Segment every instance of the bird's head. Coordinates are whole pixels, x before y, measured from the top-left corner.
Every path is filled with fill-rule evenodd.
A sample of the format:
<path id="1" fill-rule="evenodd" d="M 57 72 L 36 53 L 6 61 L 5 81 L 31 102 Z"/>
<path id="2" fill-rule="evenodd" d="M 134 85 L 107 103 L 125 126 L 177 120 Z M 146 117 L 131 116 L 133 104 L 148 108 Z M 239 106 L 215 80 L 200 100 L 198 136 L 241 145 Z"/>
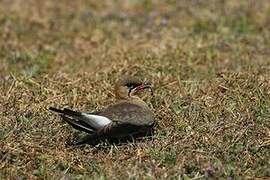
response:
<path id="1" fill-rule="evenodd" d="M 146 82 L 141 80 L 138 78 L 129 78 L 131 77 L 122 79 L 116 83 L 115 88 L 115 94 L 117 99 L 123 99 L 127 100 L 130 99 L 134 99 L 138 98 L 136 95 L 137 92 L 147 89 L 150 90 L 152 95 L 153 95 L 153 89 L 151 83 Z"/>

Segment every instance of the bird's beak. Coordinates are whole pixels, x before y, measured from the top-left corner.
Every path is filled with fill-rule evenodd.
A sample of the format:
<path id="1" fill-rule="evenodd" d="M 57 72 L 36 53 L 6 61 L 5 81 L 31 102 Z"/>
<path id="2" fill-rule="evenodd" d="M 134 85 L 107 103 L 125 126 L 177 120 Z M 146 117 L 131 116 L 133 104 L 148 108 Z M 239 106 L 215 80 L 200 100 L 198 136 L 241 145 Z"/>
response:
<path id="1" fill-rule="evenodd" d="M 144 83 L 140 85 L 134 88 L 134 89 L 136 92 L 141 90 L 148 89 L 149 89 L 149 92 L 150 90 L 152 97 L 154 95 L 153 88 L 153 86 L 149 83 Z"/>

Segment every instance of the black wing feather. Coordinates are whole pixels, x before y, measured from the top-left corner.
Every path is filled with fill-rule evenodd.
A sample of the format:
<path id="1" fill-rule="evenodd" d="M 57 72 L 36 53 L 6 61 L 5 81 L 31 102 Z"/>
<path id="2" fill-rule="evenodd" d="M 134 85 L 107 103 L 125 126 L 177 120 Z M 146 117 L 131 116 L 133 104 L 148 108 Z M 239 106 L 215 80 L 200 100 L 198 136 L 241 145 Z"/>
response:
<path id="1" fill-rule="evenodd" d="M 85 123 L 80 121 L 75 121 L 77 120 L 68 117 L 64 115 L 60 115 L 65 122 L 66 122 L 74 128 L 78 130 L 83 131 L 87 133 L 91 133 L 90 134 L 95 132 L 89 125 Z"/>
<path id="2" fill-rule="evenodd" d="M 92 127 L 88 124 L 82 120 L 81 119 L 81 115 L 83 115 L 79 112 L 64 108 L 63 110 L 51 107 L 48 109 L 50 110 L 61 114 L 62 119 L 69 124 L 74 128 L 78 130 L 79 130 L 83 131 L 87 133 L 91 133 L 95 132 L 94 128 Z M 71 117 L 66 117 L 69 116 Z"/>

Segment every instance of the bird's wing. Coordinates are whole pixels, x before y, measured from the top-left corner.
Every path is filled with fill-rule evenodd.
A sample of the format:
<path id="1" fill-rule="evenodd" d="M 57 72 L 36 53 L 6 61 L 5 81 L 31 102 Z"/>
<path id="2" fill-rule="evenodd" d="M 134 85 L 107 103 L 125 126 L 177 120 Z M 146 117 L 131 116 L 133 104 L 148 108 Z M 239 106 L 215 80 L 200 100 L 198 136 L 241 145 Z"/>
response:
<path id="1" fill-rule="evenodd" d="M 61 115 L 62 119 L 74 128 L 78 130 L 86 132 L 87 133 L 91 133 L 89 134 L 96 132 L 92 129 L 94 128 L 89 127 L 89 125 L 83 122 L 80 122 L 75 119 L 67 117 L 67 116 L 61 114 L 60 117 Z"/>
<path id="2" fill-rule="evenodd" d="M 153 114 L 148 108 L 142 107 L 136 104 L 133 104 L 129 102 L 120 102 L 122 103 L 115 104 L 111 106 L 110 106 L 102 111 L 101 111 L 99 115 L 104 116 L 108 118 L 113 122 L 121 122 L 122 124 L 139 125 L 149 125 L 154 123 L 154 116 Z"/>
<path id="3" fill-rule="evenodd" d="M 64 120 L 75 128 L 80 130 L 81 129 L 79 128 L 96 130 L 104 127 L 112 122 L 109 118 L 106 117 L 101 115 L 91 114 L 75 111 L 68 109 L 63 109 L 63 110 L 51 107 L 48 109 L 50 110 L 61 114 L 63 119 Z"/>

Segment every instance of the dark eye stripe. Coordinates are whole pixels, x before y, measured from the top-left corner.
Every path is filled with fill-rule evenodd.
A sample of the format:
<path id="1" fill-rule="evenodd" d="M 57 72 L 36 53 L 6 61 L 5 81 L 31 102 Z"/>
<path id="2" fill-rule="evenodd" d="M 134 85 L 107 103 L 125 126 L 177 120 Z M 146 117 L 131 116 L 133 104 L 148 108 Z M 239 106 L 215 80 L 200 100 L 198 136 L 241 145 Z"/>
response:
<path id="1" fill-rule="evenodd" d="M 127 83 L 126 86 L 130 88 L 133 88 L 139 86 L 141 84 L 135 83 Z"/>

